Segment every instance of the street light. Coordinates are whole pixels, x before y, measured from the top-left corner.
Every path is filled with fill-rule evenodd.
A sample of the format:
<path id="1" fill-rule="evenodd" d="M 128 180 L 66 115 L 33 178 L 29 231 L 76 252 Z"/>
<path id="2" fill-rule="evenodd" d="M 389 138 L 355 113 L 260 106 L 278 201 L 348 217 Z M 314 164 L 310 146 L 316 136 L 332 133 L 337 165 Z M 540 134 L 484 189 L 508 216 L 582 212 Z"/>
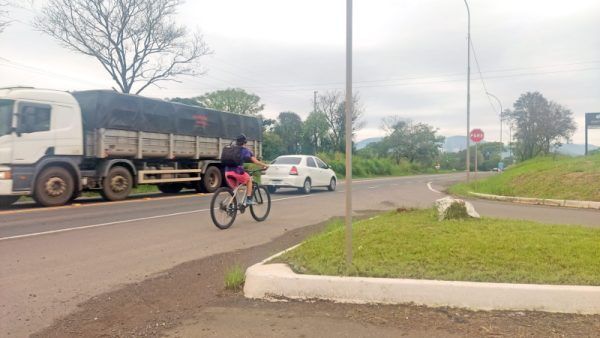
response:
<path id="1" fill-rule="evenodd" d="M 500 107 L 500 142 L 502 145 L 503 147 L 502 137 L 503 137 L 502 133 L 503 121 L 503 110 L 501 101 L 494 95 L 488 92 L 486 92 L 487 95 L 493 97 L 498 103 Z"/>
<path id="2" fill-rule="evenodd" d="M 471 24 L 470 11 L 469 6 L 466 0 L 464 0 L 466 7 L 468 15 L 468 34 L 467 49 L 468 53 L 467 64 L 468 75 L 467 82 L 467 130 L 466 137 L 467 141 L 466 158 L 466 163 L 467 183 L 470 179 L 470 49 L 471 43 L 470 30 Z"/>
<path id="3" fill-rule="evenodd" d="M 346 153 L 346 190 L 345 194 L 346 200 L 345 220 L 346 240 L 346 263 L 348 271 L 351 267 L 352 261 L 352 112 L 353 108 L 352 89 L 352 0 L 347 0 L 346 3 L 346 84 L 345 111 L 345 139 L 346 145 L 345 149 Z"/>

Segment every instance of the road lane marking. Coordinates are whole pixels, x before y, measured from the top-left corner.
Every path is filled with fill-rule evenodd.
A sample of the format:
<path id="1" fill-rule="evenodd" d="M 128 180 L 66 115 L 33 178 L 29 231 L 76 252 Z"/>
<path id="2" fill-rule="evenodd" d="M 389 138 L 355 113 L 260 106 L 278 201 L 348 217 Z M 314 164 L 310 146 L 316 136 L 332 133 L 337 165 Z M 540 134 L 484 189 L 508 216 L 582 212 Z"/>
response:
<path id="1" fill-rule="evenodd" d="M 19 214 L 29 213 L 34 212 L 49 211 L 69 209 L 77 208 L 81 208 L 97 206 L 107 206 L 130 203 L 141 202 L 154 201 L 178 199 L 197 197 L 201 197 L 211 195 L 204 193 L 196 193 L 192 194 L 187 194 L 178 196 L 148 197 L 139 197 L 121 201 L 109 201 L 85 203 L 75 203 L 68 205 L 52 207 L 39 207 L 23 209 L 13 210 L 0 211 L 0 216 L 4 215 Z"/>
<path id="2" fill-rule="evenodd" d="M 432 184 L 432 182 L 428 182 L 427 185 L 428 189 L 433 192 L 436 193 L 441 194 L 443 193 L 433 188 L 431 184 Z"/>
<path id="3" fill-rule="evenodd" d="M 15 239 L 27 238 L 66 232 L 71 231 L 89 229 L 102 227 L 120 224 L 164 218 L 184 215 L 210 211 L 210 209 L 202 209 L 161 215 L 159 215 L 139 218 L 109 222 L 84 226 L 69 228 L 34 233 L 4 237 L 0 237 L 0 241 Z M 272 199 L 272 202 L 294 199 L 304 198 L 311 197 L 311 195 L 305 195 L 301 196 L 296 196 L 280 198 L 276 199 Z"/>

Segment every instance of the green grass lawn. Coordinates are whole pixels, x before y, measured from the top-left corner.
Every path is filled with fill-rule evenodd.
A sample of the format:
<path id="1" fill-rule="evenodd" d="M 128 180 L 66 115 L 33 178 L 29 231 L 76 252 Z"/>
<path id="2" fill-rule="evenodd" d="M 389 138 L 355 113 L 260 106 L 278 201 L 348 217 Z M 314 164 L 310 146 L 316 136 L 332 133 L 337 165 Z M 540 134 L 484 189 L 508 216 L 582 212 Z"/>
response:
<path id="1" fill-rule="evenodd" d="M 600 154 L 591 156 L 585 157 L 544 157 L 526 161 L 508 169 L 504 173 L 469 183 L 471 184 L 461 183 L 450 188 L 450 192 L 461 195 L 467 195 L 469 191 L 498 195 L 541 198 L 599 201 L 600 201 Z"/>
<path id="2" fill-rule="evenodd" d="M 433 209 L 387 213 L 373 219 L 355 222 L 353 232 L 353 266 L 347 270 L 344 255 L 344 229 L 341 223 L 333 223 L 325 231 L 306 240 L 302 245 L 278 258 L 278 262 L 288 263 L 297 273 L 327 275 L 352 275 L 359 276 L 493 282 L 551 284 L 600 285 L 600 229 L 557 225 L 548 225 L 532 222 L 485 218 L 481 219 L 438 221 L 436 213 Z"/>

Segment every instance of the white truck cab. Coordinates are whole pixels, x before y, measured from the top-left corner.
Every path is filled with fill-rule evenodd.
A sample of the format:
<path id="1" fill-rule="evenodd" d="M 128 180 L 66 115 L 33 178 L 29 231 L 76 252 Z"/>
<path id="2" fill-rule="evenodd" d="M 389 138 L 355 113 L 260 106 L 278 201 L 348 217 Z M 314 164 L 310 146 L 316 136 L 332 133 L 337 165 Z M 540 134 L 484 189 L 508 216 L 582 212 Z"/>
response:
<path id="1" fill-rule="evenodd" d="M 45 157 L 49 155 L 56 157 L 67 157 L 74 156 L 79 157 L 83 155 L 83 135 L 80 110 L 77 102 L 72 95 L 66 92 L 28 88 L 9 88 L 0 90 L 0 197 L 6 200 L 16 199 L 19 195 L 27 195 L 31 193 L 31 183 L 34 179 L 35 167 Z"/>

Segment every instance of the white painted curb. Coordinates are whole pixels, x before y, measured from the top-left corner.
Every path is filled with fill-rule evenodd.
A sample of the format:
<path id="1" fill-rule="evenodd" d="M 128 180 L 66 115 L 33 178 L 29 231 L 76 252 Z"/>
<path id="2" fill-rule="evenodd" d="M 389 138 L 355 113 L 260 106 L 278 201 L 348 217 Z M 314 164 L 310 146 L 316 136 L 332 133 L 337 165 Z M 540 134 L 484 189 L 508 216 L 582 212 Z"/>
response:
<path id="1" fill-rule="evenodd" d="M 411 303 L 435 307 L 449 306 L 479 310 L 529 310 L 553 312 L 589 314 L 600 314 L 600 287 L 590 286 L 539 285 L 525 284 L 489 283 L 381 278 L 347 277 L 306 275 L 295 274 L 286 264 L 265 264 L 261 262 L 247 269 L 244 293 L 247 298 L 264 299 L 275 299 L 279 297 L 294 299 L 320 299 L 346 303 L 370 303 L 393 304 Z"/>
<path id="2" fill-rule="evenodd" d="M 576 208 L 595 209 L 600 210 L 600 202 L 592 201 L 565 200 L 553 199 L 546 199 L 532 198 L 520 197 L 506 196 L 487 194 L 472 192 L 468 193 L 472 195 L 481 198 L 490 200 L 507 201 L 524 204 L 544 205 L 549 206 L 555 206 Z"/>

